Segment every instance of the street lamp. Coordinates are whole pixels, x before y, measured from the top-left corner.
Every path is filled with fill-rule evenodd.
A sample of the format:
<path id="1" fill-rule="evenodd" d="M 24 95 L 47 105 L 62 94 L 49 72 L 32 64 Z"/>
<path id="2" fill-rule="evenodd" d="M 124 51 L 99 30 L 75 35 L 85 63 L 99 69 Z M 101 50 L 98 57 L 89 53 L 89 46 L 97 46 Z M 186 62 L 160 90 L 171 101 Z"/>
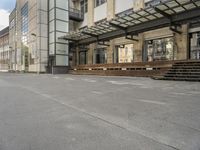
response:
<path id="1" fill-rule="evenodd" d="M 31 33 L 32 36 L 35 37 L 36 47 L 36 56 L 38 64 L 37 67 L 37 74 L 40 74 L 40 53 L 38 53 L 37 39 L 37 35 L 35 33 Z"/>

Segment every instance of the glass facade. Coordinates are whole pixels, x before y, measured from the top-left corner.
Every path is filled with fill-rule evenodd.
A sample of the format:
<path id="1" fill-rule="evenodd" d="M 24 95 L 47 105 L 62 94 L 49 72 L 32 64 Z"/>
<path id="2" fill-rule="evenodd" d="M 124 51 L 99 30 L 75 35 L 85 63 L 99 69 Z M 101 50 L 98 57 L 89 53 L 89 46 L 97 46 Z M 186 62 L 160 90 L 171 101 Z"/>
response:
<path id="1" fill-rule="evenodd" d="M 28 41 L 28 3 L 27 3 L 22 7 L 21 12 L 21 28 L 22 42 L 24 45 L 27 45 Z"/>
<path id="2" fill-rule="evenodd" d="M 21 49 L 22 53 L 22 64 L 26 65 L 25 66 L 25 70 L 28 70 L 29 65 L 29 61 L 28 60 L 29 56 L 27 55 L 29 55 L 28 40 L 28 2 L 22 7 L 21 12 L 21 37 L 22 45 Z"/>
<path id="3" fill-rule="evenodd" d="M 193 59 L 198 59 L 199 61 L 200 57 L 200 32 L 196 32 L 198 33 L 192 33 L 190 37 L 191 37 L 190 40 L 190 58 Z"/>
<path id="4" fill-rule="evenodd" d="M 69 8 L 68 4 L 69 5 L 68 1 L 58 0 L 50 0 L 49 3 L 49 55 L 52 56 L 53 60 L 53 65 L 56 66 L 68 66 L 69 57 L 68 50 L 68 42 L 58 38 L 66 35 L 69 31 Z"/>
<path id="5" fill-rule="evenodd" d="M 144 57 L 145 61 L 149 61 L 150 63 L 150 61 L 165 60 L 175 60 L 176 58 L 176 53 L 174 47 L 174 38 L 170 37 L 169 38 L 165 38 L 152 40 L 145 41 L 145 50 Z"/>

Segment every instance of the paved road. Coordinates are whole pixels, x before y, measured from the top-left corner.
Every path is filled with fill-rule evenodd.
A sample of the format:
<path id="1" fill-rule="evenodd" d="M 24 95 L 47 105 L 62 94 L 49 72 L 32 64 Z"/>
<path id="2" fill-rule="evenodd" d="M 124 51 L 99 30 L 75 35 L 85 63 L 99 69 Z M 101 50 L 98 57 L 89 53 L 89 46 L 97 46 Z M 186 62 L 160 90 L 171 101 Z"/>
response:
<path id="1" fill-rule="evenodd" d="M 108 77 L 86 76 L 58 75 L 11 74 L 2 73 L 0 75 L 0 150 L 200 150 L 200 83 L 161 81 L 155 81 L 148 78 Z"/>

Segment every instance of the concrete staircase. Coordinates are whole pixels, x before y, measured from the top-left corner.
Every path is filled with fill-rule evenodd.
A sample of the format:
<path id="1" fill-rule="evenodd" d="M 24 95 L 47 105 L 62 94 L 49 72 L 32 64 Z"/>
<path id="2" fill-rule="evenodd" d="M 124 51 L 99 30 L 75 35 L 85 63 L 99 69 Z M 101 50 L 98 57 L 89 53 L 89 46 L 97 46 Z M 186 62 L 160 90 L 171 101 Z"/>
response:
<path id="1" fill-rule="evenodd" d="M 193 81 L 200 82 L 200 61 L 183 61 L 179 62 L 175 62 L 172 67 L 172 68 L 168 70 L 168 72 L 163 75 L 159 76 L 154 76 L 153 79 L 162 80 L 168 80 L 185 81 Z"/>

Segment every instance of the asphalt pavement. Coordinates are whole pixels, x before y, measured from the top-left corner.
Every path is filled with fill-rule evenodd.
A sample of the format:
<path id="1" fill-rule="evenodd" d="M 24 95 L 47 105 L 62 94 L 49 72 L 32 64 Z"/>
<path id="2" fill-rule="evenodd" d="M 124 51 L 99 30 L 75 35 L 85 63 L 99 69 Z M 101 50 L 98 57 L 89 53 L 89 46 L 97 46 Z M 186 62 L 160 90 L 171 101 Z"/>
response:
<path id="1" fill-rule="evenodd" d="M 194 82 L 159 81 L 148 78 L 122 77 L 85 76 L 63 75 L 49 75 L 0 73 L 0 150 L 200 150 L 200 83 Z"/>

